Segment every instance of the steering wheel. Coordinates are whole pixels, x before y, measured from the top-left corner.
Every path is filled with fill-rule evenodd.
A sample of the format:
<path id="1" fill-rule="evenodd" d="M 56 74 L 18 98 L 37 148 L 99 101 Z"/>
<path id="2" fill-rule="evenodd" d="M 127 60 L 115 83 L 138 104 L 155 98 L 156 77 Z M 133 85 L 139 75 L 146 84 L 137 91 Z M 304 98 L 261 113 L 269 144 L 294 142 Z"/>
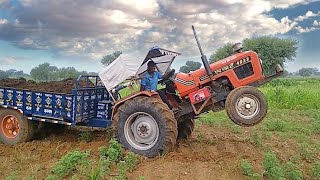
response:
<path id="1" fill-rule="evenodd" d="M 174 78 L 173 77 L 175 73 L 175 69 L 173 69 L 167 72 L 163 75 L 164 78 L 158 82 L 164 85 L 167 85 L 165 84 L 170 83 L 174 81 Z"/>

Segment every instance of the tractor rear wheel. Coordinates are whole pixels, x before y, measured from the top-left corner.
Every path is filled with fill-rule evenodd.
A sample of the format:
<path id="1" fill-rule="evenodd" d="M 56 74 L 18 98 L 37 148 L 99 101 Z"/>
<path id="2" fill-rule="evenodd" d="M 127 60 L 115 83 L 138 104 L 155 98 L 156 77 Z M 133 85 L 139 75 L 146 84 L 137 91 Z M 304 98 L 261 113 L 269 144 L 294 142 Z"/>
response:
<path id="1" fill-rule="evenodd" d="M 15 110 L 7 109 L 9 110 L 2 110 L 0 113 L 0 141 L 5 144 L 10 145 L 18 144 L 19 143 L 29 141 L 32 139 L 34 132 L 35 128 L 34 124 L 30 120 L 24 119 L 21 113 Z"/>
<path id="2" fill-rule="evenodd" d="M 266 99 L 262 92 L 257 89 L 257 88 L 249 86 L 243 86 L 245 87 L 240 87 L 233 90 L 231 92 L 227 97 L 225 105 L 226 111 L 230 119 L 236 124 L 247 127 L 255 125 L 262 121 L 266 115 L 268 107 Z"/>
<path id="3" fill-rule="evenodd" d="M 178 138 L 179 140 L 184 139 L 188 139 L 192 133 L 194 129 L 195 125 L 195 123 L 194 119 L 187 119 L 178 124 Z"/>
<path id="4" fill-rule="evenodd" d="M 134 152 L 135 153 L 149 157 L 154 157 L 164 152 L 168 152 L 175 146 L 178 132 L 177 131 L 177 122 L 174 117 L 173 112 L 161 101 L 156 98 L 150 97 L 135 97 L 134 99 L 128 100 L 122 105 L 118 108 L 117 112 L 114 117 L 113 125 L 116 126 L 116 136 L 118 140 L 123 147 Z"/>

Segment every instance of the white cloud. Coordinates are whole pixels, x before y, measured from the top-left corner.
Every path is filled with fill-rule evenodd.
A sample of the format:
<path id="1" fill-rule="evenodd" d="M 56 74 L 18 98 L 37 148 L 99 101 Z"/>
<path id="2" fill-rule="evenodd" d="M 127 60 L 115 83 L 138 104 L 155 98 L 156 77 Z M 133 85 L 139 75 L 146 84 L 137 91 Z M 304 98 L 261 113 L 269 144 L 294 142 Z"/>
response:
<path id="1" fill-rule="evenodd" d="M 255 35 L 269 35 L 284 34 L 297 27 L 298 23 L 284 16 L 280 21 L 267 14 L 274 8 L 284 8 L 306 2 L 301 0 L 275 1 L 259 0 L 255 1 L 243 0 L 221 0 L 217 1 L 205 0 L 186 0 L 182 1 L 164 0 L 141 0 L 129 1 L 125 0 L 103 1 L 96 0 L 92 1 L 62 0 L 58 1 L 42 0 L 21 0 L 22 10 L 17 7 L 13 9 L 12 16 L 17 21 L 5 24 L 8 31 L 0 31 L 0 38 L 13 42 L 20 47 L 51 50 L 58 56 L 80 56 L 95 60 L 99 59 L 104 55 L 116 50 L 126 52 L 136 50 L 146 50 L 156 45 L 173 50 L 180 51 L 186 55 L 197 55 L 198 51 L 192 34 L 191 25 L 195 25 L 204 50 L 210 52 L 228 42 L 237 42 Z M 308 13 L 303 16 L 314 16 Z"/>
<path id="2" fill-rule="evenodd" d="M 320 20 L 319 22 L 316 20 L 313 21 L 313 26 L 320 26 Z"/>
<path id="3" fill-rule="evenodd" d="M 307 13 L 305 15 L 299 16 L 296 18 L 295 17 L 295 21 L 296 21 L 300 22 L 305 20 L 306 19 L 310 18 L 311 17 L 315 17 L 320 15 L 320 10 L 317 14 L 315 13 L 311 12 L 313 11 L 307 11 Z"/>
<path id="4" fill-rule="evenodd" d="M 0 25 L 3 25 L 8 23 L 8 20 L 6 19 L 0 19 Z"/>
<path id="5" fill-rule="evenodd" d="M 300 26 L 298 26 L 294 28 L 299 32 L 297 33 L 306 33 L 314 31 L 320 29 L 320 28 L 312 27 L 309 28 L 309 27 L 304 28 Z"/>

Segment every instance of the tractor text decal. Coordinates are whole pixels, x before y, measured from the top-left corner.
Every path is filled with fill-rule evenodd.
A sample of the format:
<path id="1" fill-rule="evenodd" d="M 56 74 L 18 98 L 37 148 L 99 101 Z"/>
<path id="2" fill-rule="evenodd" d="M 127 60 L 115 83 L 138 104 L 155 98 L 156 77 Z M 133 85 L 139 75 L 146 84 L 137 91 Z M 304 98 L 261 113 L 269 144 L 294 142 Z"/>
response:
<path id="1" fill-rule="evenodd" d="M 250 62 L 251 60 L 250 56 L 247 57 L 242 59 L 236 62 L 232 63 L 228 64 L 230 65 L 224 66 L 224 67 L 217 70 L 213 71 L 213 75 L 217 75 L 231 69 L 233 69 L 246 63 Z M 199 78 L 201 80 L 199 81 L 203 81 L 209 78 L 209 76 L 208 75 L 204 75 Z"/>

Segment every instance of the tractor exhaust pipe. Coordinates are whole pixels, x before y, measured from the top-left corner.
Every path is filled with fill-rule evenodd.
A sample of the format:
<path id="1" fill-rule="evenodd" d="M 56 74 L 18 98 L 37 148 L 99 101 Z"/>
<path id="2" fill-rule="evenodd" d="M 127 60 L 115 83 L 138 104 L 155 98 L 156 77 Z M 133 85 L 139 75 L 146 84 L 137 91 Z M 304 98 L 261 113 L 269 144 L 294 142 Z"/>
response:
<path id="1" fill-rule="evenodd" d="M 194 26 L 192 24 L 192 28 L 195 39 L 196 39 L 197 45 L 200 51 L 202 62 L 206 71 L 206 72 L 209 76 L 212 84 L 212 87 L 215 93 L 219 92 L 219 89 L 220 85 L 214 80 L 213 75 L 213 74 L 209 65 L 209 63 L 206 56 L 205 56 L 203 52 L 197 36 Z"/>
<path id="2" fill-rule="evenodd" d="M 205 68 L 206 72 L 209 76 L 213 76 L 213 74 L 210 68 L 207 58 L 203 53 L 202 49 L 197 36 L 194 26 L 192 24 L 192 27 L 193 33 L 197 43 L 198 47 L 200 51 L 202 62 Z"/>

